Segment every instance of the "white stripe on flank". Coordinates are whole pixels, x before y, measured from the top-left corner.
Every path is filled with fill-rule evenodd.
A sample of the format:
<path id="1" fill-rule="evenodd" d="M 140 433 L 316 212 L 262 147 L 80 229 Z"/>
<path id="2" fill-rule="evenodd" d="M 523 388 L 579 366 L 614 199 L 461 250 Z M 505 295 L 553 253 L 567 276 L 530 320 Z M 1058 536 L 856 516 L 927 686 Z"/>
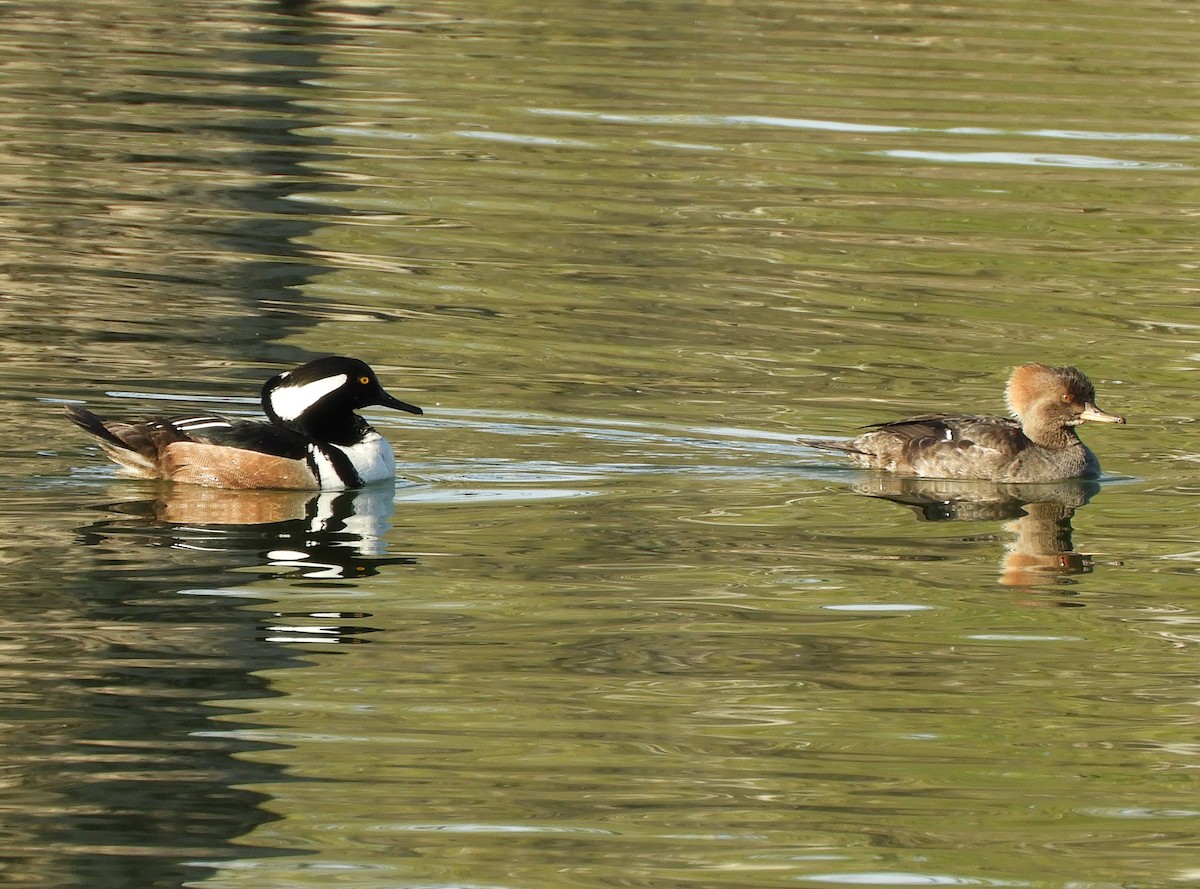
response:
<path id="1" fill-rule="evenodd" d="M 283 421 L 294 421 L 322 398 L 346 384 L 348 377 L 343 373 L 299 385 L 284 384 L 273 390 L 269 396 L 272 409 Z"/>
<path id="2" fill-rule="evenodd" d="M 347 483 L 341 479 L 332 461 L 324 454 L 319 446 L 310 444 L 308 448 L 309 455 L 320 489 L 325 490 L 347 490 Z"/>

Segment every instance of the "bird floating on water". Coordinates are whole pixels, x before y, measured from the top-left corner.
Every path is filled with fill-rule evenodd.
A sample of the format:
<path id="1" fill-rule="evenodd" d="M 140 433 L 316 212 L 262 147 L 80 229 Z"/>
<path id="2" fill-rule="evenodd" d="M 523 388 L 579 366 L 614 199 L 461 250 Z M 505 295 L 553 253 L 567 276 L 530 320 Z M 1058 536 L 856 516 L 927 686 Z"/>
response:
<path id="1" fill-rule="evenodd" d="M 262 405 L 268 421 L 236 420 L 214 415 L 158 417 L 132 422 L 103 419 L 76 404 L 65 408 L 72 421 L 97 438 L 103 452 L 129 475 L 223 488 L 262 488 L 340 491 L 395 478 L 395 459 L 390 443 L 354 411 L 374 404 L 421 415 L 422 410 L 385 392 L 371 367 L 357 359 L 339 356 L 319 358 L 267 380 L 262 389 Z"/>
<path id="2" fill-rule="evenodd" d="M 1101 473 L 1098 458 L 1080 439 L 1075 428 L 1083 422 L 1125 424 L 1125 418 L 1102 411 L 1096 404 L 1093 384 L 1077 368 L 1028 363 L 1015 368 L 1007 384 L 1006 401 L 1016 419 L 994 416 L 933 414 L 871 425 L 870 431 L 848 441 L 800 439 L 803 445 L 847 454 L 861 467 L 926 478 L 978 479 L 1011 483 L 1038 483 L 1073 478 L 1095 478 Z"/>

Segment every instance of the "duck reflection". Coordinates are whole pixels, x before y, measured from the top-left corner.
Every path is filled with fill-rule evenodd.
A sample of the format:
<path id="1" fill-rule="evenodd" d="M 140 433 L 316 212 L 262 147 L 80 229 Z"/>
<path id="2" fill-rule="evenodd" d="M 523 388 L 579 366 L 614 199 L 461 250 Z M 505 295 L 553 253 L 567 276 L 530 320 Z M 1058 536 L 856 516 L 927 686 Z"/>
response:
<path id="1" fill-rule="evenodd" d="M 1072 519 L 1076 510 L 1086 504 L 1101 488 L 1095 480 L 1076 479 L 1044 484 L 1007 484 L 969 480 L 948 480 L 879 476 L 854 486 L 859 493 L 909 506 L 920 519 L 926 521 L 1008 521 L 1004 528 L 1013 535 L 1001 565 L 1000 581 L 1003 585 L 1022 586 L 1070 583 L 1070 576 L 1090 573 L 1093 569 L 1092 557 L 1074 551 Z"/>
<path id="2" fill-rule="evenodd" d="M 224 490 L 197 486 L 164 484 L 155 488 L 153 497 L 107 503 L 100 508 L 119 515 L 79 529 L 85 543 L 94 543 L 119 537 L 139 536 L 146 544 L 192 554 L 216 554 L 212 559 L 227 568 L 261 567 L 265 576 L 301 576 L 308 579 L 347 579 L 374 576 L 382 566 L 415 563 L 410 557 L 388 557 L 385 537 L 394 509 L 394 486 L 380 485 L 351 491 L 311 492 L 258 490 Z M 233 575 L 229 584 L 244 582 L 244 575 Z"/>

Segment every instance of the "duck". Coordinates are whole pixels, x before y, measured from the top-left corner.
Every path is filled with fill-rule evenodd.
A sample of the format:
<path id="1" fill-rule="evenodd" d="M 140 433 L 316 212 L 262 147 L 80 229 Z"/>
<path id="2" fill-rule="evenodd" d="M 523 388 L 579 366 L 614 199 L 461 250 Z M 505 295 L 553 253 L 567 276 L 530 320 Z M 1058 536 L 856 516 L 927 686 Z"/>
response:
<path id="1" fill-rule="evenodd" d="M 128 422 L 102 418 L 76 403 L 64 405 L 68 419 L 97 439 L 100 449 L 127 474 L 135 477 L 230 489 L 346 490 L 395 479 L 395 457 L 390 443 L 354 411 L 373 405 L 420 415 L 423 409 L 387 394 L 370 366 L 355 358 L 335 355 L 318 358 L 268 379 L 262 387 L 261 402 L 267 421 L 235 419 L 206 414 L 151 418 Z"/>
<path id="2" fill-rule="evenodd" d="M 846 454 L 860 467 L 924 478 L 973 479 L 1005 483 L 1042 483 L 1078 478 L 1096 478 L 1101 474 L 1099 459 L 1081 440 L 1075 428 L 1085 422 L 1125 425 L 1126 418 L 1103 411 L 1096 404 L 1095 388 L 1085 374 L 1073 366 L 1053 366 L 1041 363 L 1025 363 L 1014 369 L 1006 387 L 1006 402 L 1014 418 L 997 416 L 930 414 L 862 427 L 872 430 L 847 441 L 801 438 L 799 442 L 814 448 Z"/>

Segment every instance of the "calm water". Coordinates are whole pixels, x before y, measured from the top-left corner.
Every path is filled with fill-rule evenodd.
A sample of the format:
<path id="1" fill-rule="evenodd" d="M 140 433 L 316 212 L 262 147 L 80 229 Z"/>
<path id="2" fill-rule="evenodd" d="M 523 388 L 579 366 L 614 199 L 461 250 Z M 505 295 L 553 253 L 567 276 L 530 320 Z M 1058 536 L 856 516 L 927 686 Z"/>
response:
<path id="1" fill-rule="evenodd" d="M 4 884 L 16 887 L 306 889 L 999 885 L 1103 887 L 1200 883 L 1200 491 L 1194 393 L 1200 362 L 1196 237 L 1200 9 L 1181 0 L 1104 3 L 326 3 L 83 1 L 2 5 L 3 365 L 3 726 Z M 121 479 L 60 416 L 64 399 L 117 415 L 199 408 L 251 415 L 264 377 L 329 350 L 360 356 L 425 417 L 371 414 L 401 454 L 397 488 L 323 497 L 190 490 Z M 1025 360 L 1081 364 L 1128 427 L 1084 430 L 1107 470 L 1103 483 L 1003 490 L 882 480 L 795 444 L 796 434 L 844 435 L 863 423 L 952 406 L 999 412 L 1008 369 Z"/>

